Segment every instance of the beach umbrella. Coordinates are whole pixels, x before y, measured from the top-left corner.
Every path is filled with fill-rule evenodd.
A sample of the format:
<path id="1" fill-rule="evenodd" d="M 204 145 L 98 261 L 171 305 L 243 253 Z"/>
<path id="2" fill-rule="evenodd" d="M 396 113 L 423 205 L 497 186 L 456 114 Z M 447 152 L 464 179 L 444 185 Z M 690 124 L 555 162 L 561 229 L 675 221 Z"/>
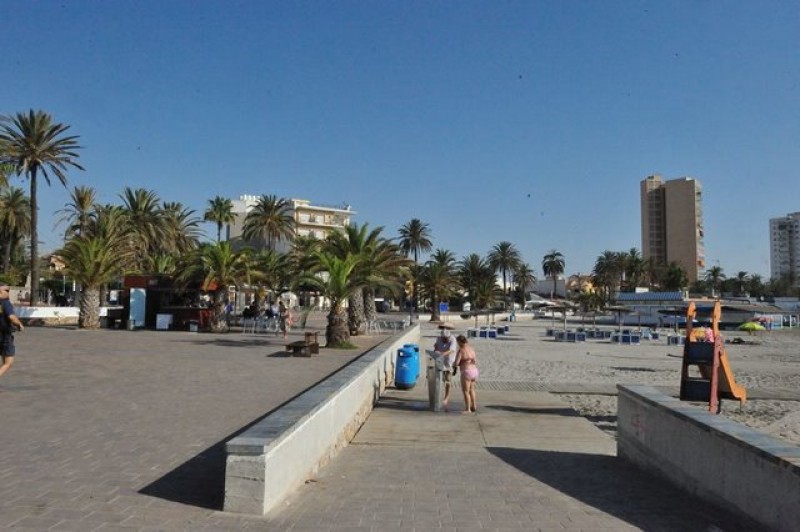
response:
<path id="1" fill-rule="evenodd" d="M 611 305 L 613 306 L 608 306 L 604 308 L 605 311 L 612 312 L 618 315 L 617 316 L 619 327 L 620 333 L 622 329 L 622 315 L 630 313 L 632 311 L 629 308 L 621 305 Z"/>
<path id="2" fill-rule="evenodd" d="M 737 329 L 748 332 L 751 335 L 755 331 L 761 331 L 766 330 L 764 326 L 756 322 L 746 322 L 741 324 Z"/>
<path id="3" fill-rule="evenodd" d="M 673 322 L 675 332 L 677 333 L 678 329 L 678 321 L 677 317 L 681 316 L 685 317 L 687 310 L 684 306 L 683 308 L 677 307 L 671 307 L 673 308 L 662 309 L 658 310 L 658 313 L 668 316 L 674 316 L 677 318 Z"/>

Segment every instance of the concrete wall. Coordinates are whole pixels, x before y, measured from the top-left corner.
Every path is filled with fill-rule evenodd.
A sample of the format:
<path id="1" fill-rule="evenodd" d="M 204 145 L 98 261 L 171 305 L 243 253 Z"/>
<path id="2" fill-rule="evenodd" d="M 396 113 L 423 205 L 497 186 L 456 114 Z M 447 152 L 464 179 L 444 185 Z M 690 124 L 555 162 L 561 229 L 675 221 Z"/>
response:
<path id="1" fill-rule="evenodd" d="M 226 444 L 227 451 L 224 511 L 264 515 L 289 493 L 301 485 L 340 451 L 354 436 L 368 416 L 386 386 L 393 383 L 396 352 L 405 343 L 419 343 L 420 333 L 418 324 L 393 336 L 329 378 L 263 419 Z"/>
<path id="2" fill-rule="evenodd" d="M 618 456 L 668 479 L 690 493 L 714 502 L 735 512 L 743 513 L 772 529 L 784 531 L 796 531 L 800 522 L 800 448 L 726 419 L 709 413 L 703 409 L 663 394 L 649 386 L 620 386 L 618 406 Z"/>

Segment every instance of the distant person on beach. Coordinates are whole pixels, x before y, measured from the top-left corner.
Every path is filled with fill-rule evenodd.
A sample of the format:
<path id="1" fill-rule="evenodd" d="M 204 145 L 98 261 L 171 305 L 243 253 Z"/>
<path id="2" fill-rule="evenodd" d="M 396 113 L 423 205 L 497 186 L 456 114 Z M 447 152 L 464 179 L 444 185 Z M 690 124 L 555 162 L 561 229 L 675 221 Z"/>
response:
<path id="1" fill-rule="evenodd" d="M 25 328 L 15 313 L 14 307 L 10 300 L 10 286 L 3 284 L 0 287 L 0 357 L 2 357 L 2 363 L 0 366 L 0 376 L 7 372 L 13 364 L 15 356 L 14 333 L 15 328 L 21 332 Z"/>
<path id="2" fill-rule="evenodd" d="M 291 312 L 282 300 L 279 304 L 278 310 L 280 321 L 280 328 L 283 333 L 284 340 L 288 339 L 288 333 L 293 323 L 293 316 Z"/>
<path id="3" fill-rule="evenodd" d="M 457 346 L 455 339 L 452 335 L 448 325 L 440 325 L 440 335 L 438 336 L 434 345 L 434 351 L 443 357 L 443 362 L 444 396 L 442 404 L 446 411 L 448 407 L 451 387 L 451 372 L 453 368 L 453 362 L 456 356 Z"/>
<path id="4" fill-rule="evenodd" d="M 234 305 L 232 301 L 227 301 L 224 307 L 225 319 L 227 328 L 230 329 L 232 319 L 232 315 L 234 311 Z"/>
<path id="5" fill-rule="evenodd" d="M 465 409 L 462 413 L 476 412 L 477 408 L 475 386 L 479 373 L 476 363 L 476 357 L 474 349 L 470 346 L 466 337 L 460 334 L 457 338 L 458 350 L 454 363 L 453 374 L 454 376 L 459 368 L 461 371 L 460 381 L 465 402 Z"/>

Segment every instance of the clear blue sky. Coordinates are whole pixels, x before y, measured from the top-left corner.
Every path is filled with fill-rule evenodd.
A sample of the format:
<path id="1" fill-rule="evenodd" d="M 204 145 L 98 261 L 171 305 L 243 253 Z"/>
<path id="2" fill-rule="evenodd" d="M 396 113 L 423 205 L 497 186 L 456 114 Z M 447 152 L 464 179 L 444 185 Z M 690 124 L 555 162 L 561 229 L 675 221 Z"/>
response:
<path id="1" fill-rule="evenodd" d="M 703 182 L 707 265 L 721 265 L 730 277 L 740 270 L 769 277 L 769 218 L 800 210 L 800 4 L 794 2 L 658 1 L 383 2 L 53 1 L 6 0 L 0 4 L 0 114 L 43 108 L 81 137 L 84 172 L 71 171 L 68 184 L 94 186 L 102 202 L 117 202 L 124 186 L 151 188 L 165 201 L 179 201 L 201 213 L 215 195 L 272 194 L 330 204 L 349 202 L 358 213 L 355 221 L 385 228 L 387 237 L 415 216 L 430 224 L 435 248 L 485 255 L 498 241 L 511 240 L 540 276 L 542 256 L 554 248 L 565 256 L 567 273 L 588 273 L 601 252 L 641 248 L 639 181 L 654 172 L 668 179 L 691 176 Z M 68 191 L 56 182 L 40 188 L 41 230 L 45 251 L 60 244 L 53 213 L 68 201 Z"/>

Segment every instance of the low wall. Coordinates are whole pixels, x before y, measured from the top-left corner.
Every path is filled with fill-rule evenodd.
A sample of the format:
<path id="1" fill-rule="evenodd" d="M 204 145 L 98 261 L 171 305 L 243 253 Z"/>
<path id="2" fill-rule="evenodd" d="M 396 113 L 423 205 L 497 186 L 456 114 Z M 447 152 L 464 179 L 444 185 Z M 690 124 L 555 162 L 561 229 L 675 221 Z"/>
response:
<path id="1" fill-rule="evenodd" d="M 55 307 L 51 306 L 41 307 L 15 306 L 15 312 L 20 319 L 24 324 L 47 325 L 78 325 L 80 307 Z M 99 309 L 99 316 L 103 318 L 109 315 L 109 312 L 119 314 L 123 311 L 123 306 L 101 306 Z"/>
<path id="2" fill-rule="evenodd" d="M 690 493 L 711 501 L 734 512 L 742 513 L 772 529 L 784 531 L 796 531 L 800 520 L 800 447 L 782 441 L 666 395 L 651 387 L 619 385 L 618 390 L 618 456 L 668 479 Z"/>
<path id="3" fill-rule="evenodd" d="M 391 337 L 321 383 L 266 417 L 226 444 L 225 511 L 264 515 L 289 493 L 301 485 L 340 451 L 354 437 L 387 385 L 393 382 L 396 352 L 405 343 L 418 343 L 421 334 L 418 324 Z"/>

